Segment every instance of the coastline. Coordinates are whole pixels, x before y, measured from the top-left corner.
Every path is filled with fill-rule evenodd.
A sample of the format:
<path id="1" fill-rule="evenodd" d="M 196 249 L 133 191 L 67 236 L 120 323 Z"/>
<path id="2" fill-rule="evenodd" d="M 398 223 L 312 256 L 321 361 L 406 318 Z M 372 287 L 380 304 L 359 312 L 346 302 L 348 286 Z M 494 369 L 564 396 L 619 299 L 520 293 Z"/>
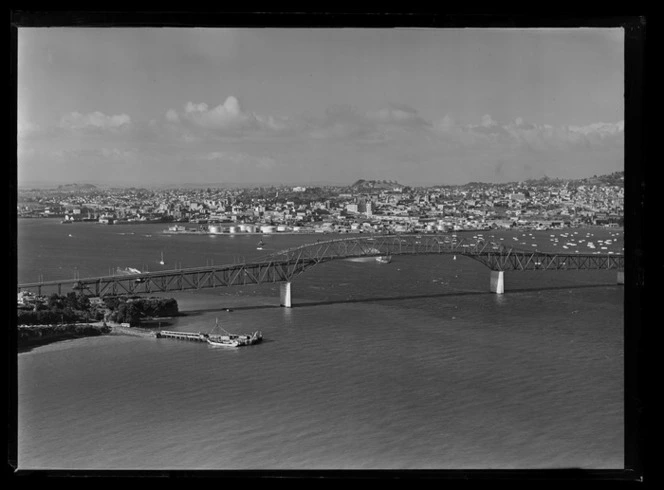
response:
<path id="1" fill-rule="evenodd" d="M 152 330 L 135 327 L 130 327 L 126 324 L 107 322 L 86 322 L 82 323 L 70 323 L 58 325 L 18 325 L 17 348 L 20 353 L 31 348 L 66 340 L 105 335 L 127 335 L 145 337 L 153 337 L 155 332 Z"/>

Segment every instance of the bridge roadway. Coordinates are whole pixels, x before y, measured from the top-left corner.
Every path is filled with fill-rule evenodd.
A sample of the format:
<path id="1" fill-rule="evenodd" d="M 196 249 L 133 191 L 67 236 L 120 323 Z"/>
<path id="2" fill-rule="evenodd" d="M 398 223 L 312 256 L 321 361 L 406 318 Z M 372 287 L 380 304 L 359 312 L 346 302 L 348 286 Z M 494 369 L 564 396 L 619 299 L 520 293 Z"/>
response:
<path id="1" fill-rule="evenodd" d="M 361 257 L 371 257 L 395 255 L 451 254 L 469 257 L 487 266 L 491 272 L 490 290 L 499 294 L 504 293 L 504 271 L 584 270 L 615 269 L 618 273 L 618 283 L 623 283 L 624 254 L 559 254 L 509 248 L 495 242 L 446 234 L 432 235 L 377 235 L 366 237 L 356 237 L 322 241 L 291 248 L 258 258 L 250 262 L 131 274 L 26 283 L 18 285 L 18 292 L 28 291 L 41 295 L 48 291 L 60 294 L 73 289 L 90 296 L 100 296 L 131 294 L 143 294 L 281 282 L 281 305 L 291 306 L 290 284 L 293 278 L 315 265 L 333 260 Z"/>

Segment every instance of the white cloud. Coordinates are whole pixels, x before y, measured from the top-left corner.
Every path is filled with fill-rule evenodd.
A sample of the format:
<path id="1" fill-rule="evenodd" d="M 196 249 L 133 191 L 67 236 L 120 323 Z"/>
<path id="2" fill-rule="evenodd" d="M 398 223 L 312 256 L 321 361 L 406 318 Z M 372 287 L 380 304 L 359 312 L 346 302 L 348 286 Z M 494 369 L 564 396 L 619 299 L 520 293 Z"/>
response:
<path id="1" fill-rule="evenodd" d="M 233 96 L 228 96 L 223 104 L 212 107 L 205 103 L 187 102 L 180 114 L 171 108 L 166 114 L 167 122 L 180 128 L 190 130 L 189 139 L 195 139 L 197 135 L 201 137 L 213 138 L 226 135 L 231 135 L 244 137 L 259 134 L 265 135 L 288 132 L 294 129 L 293 121 L 287 118 L 261 115 L 244 111 L 238 99 Z"/>
<path id="2" fill-rule="evenodd" d="M 271 170 L 277 163 L 275 159 L 269 156 L 256 156 L 244 152 L 226 151 L 214 151 L 205 154 L 201 157 L 203 160 L 219 162 L 227 162 L 239 166 L 252 166 L 264 170 Z"/>
<path id="3" fill-rule="evenodd" d="M 487 115 L 482 116 L 481 122 L 481 126 L 484 127 L 488 127 L 497 126 L 497 122 L 493 120 L 491 116 L 487 114 Z"/>
<path id="4" fill-rule="evenodd" d="M 569 130 L 573 132 L 582 134 L 586 136 L 597 136 L 601 138 L 606 137 L 613 136 L 624 131 L 624 121 L 620 121 L 616 123 L 605 123 L 601 122 L 597 123 L 593 123 L 585 126 L 569 126 Z"/>
<path id="5" fill-rule="evenodd" d="M 511 123 L 501 123 L 495 120 L 489 115 L 484 115 L 481 119 L 480 124 L 457 125 L 452 118 L 446 117 L 436 122 L 433 126 L 433 131 L 447 142 L 460 144 L 466 147 L 474 147 L 504 149 L 514 149 L 525 148 L 536 151 L 559 150 L 571 150 L 577 148 L 604 148 L 608 145 L 620 145 L 623 141 L 624 121 L 613 123 L 595 123 L 584 126 L 559 126 L 555 127 L 547 124 L 536 124 L 525 121 L 522 117 L 518 117 Z"/>
<path id="6" fill-rule="evenodd" d="M 169 109 L 166 114 L 166 118 L 169 122 L 176 123 L 180 120 L 178 115 L 176 111 L 172 109 Z"/>
<path id="7" fill-rule="evenodd" d="M 128 163 L 132 163 L 137 161 L 137 149 L 132 149 L 126 150 L 115 148 L 106 148 L 104 147 L 97 151 L 96 153 L 106 160 L 111 160 L 115 162 Z"/>
<path id="8" fill-rule="evenodd" d="M 84 114 L 77 112 L 73 112 L 62 117 L 59 123 L 59 128 L 74 130 L 94 129 L 101 130 L 116 130 L 128 127 L 131 123 L 131 118 L 127 114 L 111 115 L 110 116 L 98 111 L 90 113 Z"/>
<path id="9" fill-rule="evenodd" d="M 434 129 L 442 132 L 446 132 L 452 130 L 456 126 L 456 122 L 453 117 L 449 115 L 445 115 L 443 118 L 437 121 L 433 124 Z"/>
<path id="10" fill-rule="evenodd" d="M 17 131 L 19 136 L 24 136 L 41 130 L 40 126 L 36 124 L 28 122 L 17 122 Z"/>
<path id="11" fill-rule="evenodd" d="M 381 123 L 395 124 L 400 125 L 420 125 L 427 126 L 430 124 L 420 117 L 415 109 L 404 105 L 400 105 L 390 104 L 389 106 L 374 112 L 367 112 L 366 117 L 371 120 Z"/>

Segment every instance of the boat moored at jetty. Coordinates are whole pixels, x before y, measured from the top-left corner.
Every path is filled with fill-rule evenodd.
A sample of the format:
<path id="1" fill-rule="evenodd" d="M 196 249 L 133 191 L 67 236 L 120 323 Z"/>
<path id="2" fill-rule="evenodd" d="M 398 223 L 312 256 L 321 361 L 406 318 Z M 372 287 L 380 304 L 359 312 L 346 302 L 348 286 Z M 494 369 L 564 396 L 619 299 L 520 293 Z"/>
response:
<path id="1" fill-rule="evenodd" d="M 207 335 L 206 340 L 210 345 L 217 347 L 238 347 L 256 344 L 262 340 L 262 334 L 259 330 L 250 335 L 233 335 L 235 334 L 214 336 Z"/>
<path id="2" fill-rule="evenodd" d="M 253 345 L 262 341 L 262 332 L 256 331 L 251 334 L 234 334 L 227 331 L 220 327 L 217 319 L 214 327 L 210 333 L 206 334 L 201 334 L 210 345 L 217 347 L 237 347 Z M 216 330 L 220 330 L 223 334 L 212 334 Z"/>

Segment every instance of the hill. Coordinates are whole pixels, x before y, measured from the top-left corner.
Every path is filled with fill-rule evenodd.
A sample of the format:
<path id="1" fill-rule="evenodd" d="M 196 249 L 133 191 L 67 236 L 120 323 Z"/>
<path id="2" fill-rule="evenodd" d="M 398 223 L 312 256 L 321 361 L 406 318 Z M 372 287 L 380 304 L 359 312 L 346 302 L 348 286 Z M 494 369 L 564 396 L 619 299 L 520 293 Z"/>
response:
<path id="1" fill-rule="evenodd" d="M 354 191 L 371 190 L 390 190 L 399 187 L 403 188 L 404 186 L 395 181 L 379 180 L 369 180 L 359 179 L 349 187 Z"/>
<path id="2" fill-rule="evenodd" d="M 62 191 L 74 191 L 78 192 L 93 191 L 98 189 L 96 185 L 90 184 L 81 184 L 74 183 L 70 184 L 65 184 L 57 186 L 57 190 Z"/>

